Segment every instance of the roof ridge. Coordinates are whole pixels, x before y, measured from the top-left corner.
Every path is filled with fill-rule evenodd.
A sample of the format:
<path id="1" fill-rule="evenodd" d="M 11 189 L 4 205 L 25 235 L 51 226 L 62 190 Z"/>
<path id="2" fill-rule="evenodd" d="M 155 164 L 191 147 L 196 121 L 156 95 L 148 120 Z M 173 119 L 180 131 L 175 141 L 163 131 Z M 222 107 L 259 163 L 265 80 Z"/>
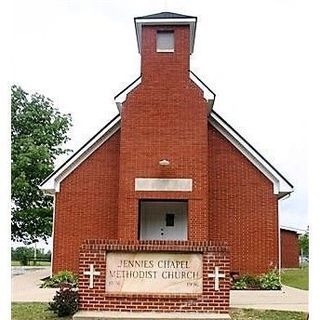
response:
<path id="1" fill-rule="evenodd" d="M 196 18 L 195 16 L 184 15 L 182 14 L 166 11 L 148 15 L 136 17 L 133 19 L 170 19 L 175 18 L 179 19 Z"/>

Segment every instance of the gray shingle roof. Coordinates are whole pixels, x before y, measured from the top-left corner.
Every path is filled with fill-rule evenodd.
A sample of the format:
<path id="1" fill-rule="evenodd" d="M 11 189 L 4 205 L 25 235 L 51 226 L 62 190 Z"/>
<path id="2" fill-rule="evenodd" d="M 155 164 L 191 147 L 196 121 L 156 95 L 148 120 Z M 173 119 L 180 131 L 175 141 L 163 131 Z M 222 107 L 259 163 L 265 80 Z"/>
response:
<path id="1" fill-rule="evenodd" d="M 144 16 L 136 17 L 134 18 L 137 19 L 180 19 L 197 18 L 194 16 L 189 16 L 175 13 L 171 12 L 160 12 L 162 13 L 158 13 Z"/>

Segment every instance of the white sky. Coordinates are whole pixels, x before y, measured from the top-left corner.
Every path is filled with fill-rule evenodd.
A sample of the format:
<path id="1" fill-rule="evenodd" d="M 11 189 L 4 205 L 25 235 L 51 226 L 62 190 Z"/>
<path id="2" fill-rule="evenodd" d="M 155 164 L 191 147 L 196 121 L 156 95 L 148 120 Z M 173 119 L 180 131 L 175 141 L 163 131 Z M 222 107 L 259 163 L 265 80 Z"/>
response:
<path id="1" fill-rule="evenodd" d="M 198 16 L 198 21 L 194 53 L 191 57 L 191 68 L 217 95 L 214 109 L 252 144 L 295 186 L 295 191 L 290 198 L 280 203 L 280 221 L 282 225 L 303 229 L 308 226 L 307 207 L 307 136 L 305 132 L 308 122 L 308 111 L 315 87 L 309 76 L 317 57 L 312 46 L 316 40 L 314 31 L 316 18 L 307 1 L 277 0 L 259 1 L 255 0 L 229 1 L 144 1 L 104 0 L 72 1 L 14 0 L 12 4 L 14 15 L 12 26 L 12 82 L 19 85 L 28 92 L 39 92 L 52 99 L 61 111 L 72 114 L 73 126 L 70 135 L 72 139 L 68 146 L 75 151 L 112 118 L 118 112 L 112 98 L 140 74 L 140 57 L 137 48 L 133 17 L 165 11 Z"/>

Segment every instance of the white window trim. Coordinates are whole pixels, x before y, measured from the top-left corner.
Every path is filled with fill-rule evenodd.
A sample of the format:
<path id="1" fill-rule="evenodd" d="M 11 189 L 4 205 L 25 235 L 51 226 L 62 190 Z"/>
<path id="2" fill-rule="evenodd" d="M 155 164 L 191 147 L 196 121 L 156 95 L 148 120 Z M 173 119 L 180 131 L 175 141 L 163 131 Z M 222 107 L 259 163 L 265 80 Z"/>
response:
<path id="1" fill-rule="evenodd" d="M 158 30 L 156 33 L 156 52 L 164 53 L 173 52 L 175 51 L 175 40 L 174 31 L 170 30 Z M 168 40 L 168 43 L 165 44 L 168 44 L 173 45 L 173 47 L 172 48 L 168 48 L 162 49 L 163 48 L 158 48 L 159 43 L 158 42 L 160 35 L 166 35 L 166 37 L 161 39 L 164 40 Z M 170 47 L 169 45 L 167 46 Z M 172 40 L 172 44 L 171 42 Z"/>
<path id="2" fill-rule="evenodd" d="M 158 47 L 156 51 L 159 53 L 172 53 L 176 50 L 172 49 L 158 49 Z"/>

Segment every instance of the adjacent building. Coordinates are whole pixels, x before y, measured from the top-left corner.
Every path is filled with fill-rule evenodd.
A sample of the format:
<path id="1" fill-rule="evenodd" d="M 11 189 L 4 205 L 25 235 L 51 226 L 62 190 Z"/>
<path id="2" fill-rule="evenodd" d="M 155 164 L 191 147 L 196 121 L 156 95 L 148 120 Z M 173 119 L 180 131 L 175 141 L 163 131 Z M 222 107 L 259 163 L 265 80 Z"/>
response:
<path id="1" fill-rule="evenodd" d="M 298 232 L 292 229 L 282 227 L 280 228 L 281 234 L 281 268 L 299 268 L 299 257 L 300 253 L 299 244 L 299 236 Z"/>

